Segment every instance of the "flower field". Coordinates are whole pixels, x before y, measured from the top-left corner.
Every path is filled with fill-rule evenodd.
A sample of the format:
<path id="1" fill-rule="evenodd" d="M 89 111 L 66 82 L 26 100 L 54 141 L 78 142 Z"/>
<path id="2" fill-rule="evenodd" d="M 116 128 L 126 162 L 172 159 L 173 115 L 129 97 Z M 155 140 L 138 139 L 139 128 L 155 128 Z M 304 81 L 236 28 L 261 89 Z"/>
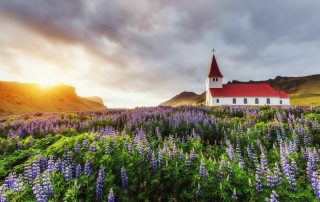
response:
<path id="1" fill-rule="evenodd" d="M 273 107 L 222 107 L 218 108 L 196 107 L 158 107 L 156 108 L 139 108 L 131 110 L 107 110 L 98 112 L 74 113 L 44 113 L 9 116 L 0 118 L 0 202 L 11 201 L 144 201 L 299 201 L 320 201 L 320 108 L 294 107 L 283 108 Z"/>

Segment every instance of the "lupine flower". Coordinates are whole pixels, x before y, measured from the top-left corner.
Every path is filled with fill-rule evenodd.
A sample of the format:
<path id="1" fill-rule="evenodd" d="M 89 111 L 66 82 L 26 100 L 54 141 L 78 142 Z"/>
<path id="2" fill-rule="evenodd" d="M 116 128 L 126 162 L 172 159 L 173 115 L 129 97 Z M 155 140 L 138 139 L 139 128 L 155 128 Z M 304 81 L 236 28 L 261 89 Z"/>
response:
<path id="1" fill-rule="evenodd" d="M 81 153 L 80 152 L 80 147 L 78 142 L 75 142 L 74 145 L 74 152 L 77 154 Z"/>
<path id="2" fill-rule="evenodd" d="M 159 166 L 160 168 L 163 164 L 163 154 L 161 149 L 159 147 L 158 149 L 158 160 Z"/>
<path id="3" fill-rule="evenodd" d="M 196 158 L 196 154 L 193 148 L 190 152 L 190 161 L 193 162 Z"/>
<path id="4" fill-rule="evenodd" d="M 200 183 L 198 183 L 196 194 L 197 199 L 198 198 L 202 196 L 203 195 L 203 191 L 200 185 Z"/>
<path id="5" fill-rule="evenodd" d="M 282 179 L 280 175 L 281 173 L 280 169 L 277 163 L 275 163 L 274 172 L 274 177 L 275 183 L 278 183 L 276 184 L 281 185 L 282 183 Z"/>
<path id="6" fill-rule="evenodd" d="M 45 170 L 47 171 L 44 171 L 42 179 L 42 186 L 43 194 L 47 200 L 52 194 L 53 194 L 54 190 L 50 180 L 50 176 L 49 176 L 50 174 L 49 170 Z"/>
<path id="7" fill-rule="evenodd" d="M 152 152 L 151 163 L 151 164 L 153 171 L 157 170 L 157 160 L 156 160 L 154 152 Z"/>
<path id="8" fill-rule="evenodd" d="M 71 165 L 67 165 L 65 168 L 64 175 L 65 181 L 70 181 L 72 178 L 73 177 L 72 172 L 72 166 Z"/>
<path id="9" fill-rule="evenodd" d="M 266 173 L 266 172 L 268 168 L 268 163 L 264 153 L 263 151 L 260 156 L 261 168 L 262 173 Z"/>
<path id="10" fill-rule="evenodd" d="M 115 198 L 113 193 L 113 189 L 111 187 L 108 197 L 108 202 L 115 202 Z"/>
<path id="11" fill-rule="evenodd" d="M 257 165 L 256 170 L 256 190 L 259 192 L 263 191 L 262 190 L 261 176 L 262 174 L 261 170 L 260 165 Z"/>
<path id="12" fill-rule="evenodd" d="M 32 189 L 37 202 L 46 202 L 47 200 L 46 196 L 44 195 L 43 190 L 40 183 L 40 178 L 41 177 L 37 176 L 34 181 L 33 184 L 33 185 Z"/>
<path id="13" fill-rule="evenodd" d="M 99 174 L 97 179 L 96 186 L 96 201 L 101 201 L 103 197 L 103 180 L 105 176 L 105 172 L 104 169 L 106 169 L 102 166 L 100 166 Z"/>
<path id="14" fill-rule="evenodd" d="M 4 182 L 7 188 L 13 190 L 15 193 L 18 192 L 22 191 L 22 183 L 20 177 L 18 177 L 17 178 L 16 173 L 11 173 L 5 178 Z"/>
<path id="15" fill-rule="evenodd" d="M 274 187 L 276 179 L 275 181 L 273 174 L 268 167 L 267 171 L 267 175 L 266 179 L 267 183 L 267 187 L 272 188 Z"/>
<path id="16" fill-rule="evenodd" d="M 233 193 L 231 197 L 233 200 L 237 200 L 238 198 L 236 191 L 236 188 L 235 190 L 234 188 Z"/>
<path id="17" fill-rule="evenodd" d="M 270 196 L 270 199 L 267 201 L 272 202 L 278 202 L 278 195 L 275 190 L 272 190 L 272 192 Z"/>
<path id="18" fill-rule="evenodd" d="M 55 168 L 54 158 L 52 157 L 50 157 L 48 161 L 48 164 L 47 169 L 50 173 L 53 172 L 54 172 Z"/>
<path id="19" fill-rule="evenodd" d="M 182 160 L 184 156 L 184 153 L 182 148 L 181 147 L 179 155 L 179 159 Z"/>
<path id="20" fill-rule="evenodd" d="M 79 163 L 76 167 L 75 173 L 76 177 L 76 178 L 80 177 L 82 169 L 81 165 Z"/>
<path id="21" fill-rule="evenodd" d="M 123 166 L 121 169 L 121 175 L 122 187 L 123 189 L 127 189 L 128 187 L 128 178 L 126 172 L 126 170 Z"/>
<path id="22" fill-rule="evenodd" d="M 314 193 L 319 201 L 320 199 L 320 176 L 318 171 L 314 171 L 316 172 L 313 172 L 311 179 L 311 183 L 313 188 Z"/>
<path id="23" fill-rule="evenodd" d="M 106 143 L 105 149 L 105 153 L 106 155 L 110 155 L 109 145 L 107 144 Z"/>
<path id="24" fill-rule="evenodd" d="M 206 178 L 207 177 L 206 170 L 206 169 L 202 161 L 201 162 L 199 169 L 199 174 L 201 178 Z"/>
<path id="25" fill-rule="evenodd" d="M 84 167 L 84 171 L 85 175 L 90 176 L 91 172 L 91 167 L 89 161 L 90 160 L 86 160 Z"/>

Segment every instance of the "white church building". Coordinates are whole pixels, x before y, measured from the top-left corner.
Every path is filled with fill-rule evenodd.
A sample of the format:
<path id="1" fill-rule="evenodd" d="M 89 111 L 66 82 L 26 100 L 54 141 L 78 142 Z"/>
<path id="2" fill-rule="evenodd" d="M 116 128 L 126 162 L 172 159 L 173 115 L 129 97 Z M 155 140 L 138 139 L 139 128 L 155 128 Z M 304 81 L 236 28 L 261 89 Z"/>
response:
<path id="1" fill-rule="evenodd" d="M 290 97 L 283 91 L 278 91 L 272 88 L 268 83 L 248 84 L 223 84 L 223 76 L 220 71 L 219 67 L 217 63 L 214 54 L 208 76 L 206 80 L 206 105 L 209 106 L 235 105 L 252 105 L 256 106 L 269 105 L 290 105 Z"/>

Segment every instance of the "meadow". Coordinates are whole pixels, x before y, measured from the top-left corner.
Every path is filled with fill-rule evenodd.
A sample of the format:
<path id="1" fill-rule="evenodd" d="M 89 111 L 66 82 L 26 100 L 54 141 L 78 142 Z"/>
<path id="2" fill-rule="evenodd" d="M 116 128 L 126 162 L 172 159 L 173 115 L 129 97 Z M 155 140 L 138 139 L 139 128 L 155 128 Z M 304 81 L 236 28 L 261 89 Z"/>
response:
<path id="1" fill-rule="evenodd" d="M 109 110 L 94 112 L 64 113 L 42 113 L 8 116 L 0 118 L 0 201 L 36 201 L 40 202 L 53 201 L 220 201 L 314 201 L 320 201 L 320 158 L 319 154 L 320 132 L 320 107 L 226 107 L 212 108 L 200 107 L 164 107 Z"/>

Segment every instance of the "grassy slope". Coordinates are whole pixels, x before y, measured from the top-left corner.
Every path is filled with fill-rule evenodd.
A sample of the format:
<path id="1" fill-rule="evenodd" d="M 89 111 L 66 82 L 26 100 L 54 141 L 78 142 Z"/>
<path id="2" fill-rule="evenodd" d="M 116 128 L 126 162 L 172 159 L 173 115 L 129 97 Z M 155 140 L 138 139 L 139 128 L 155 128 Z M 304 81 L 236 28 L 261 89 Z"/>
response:
<path id="1" fill-rule="evenodd" d="M 62 85 L 45 89 L 35 84 L 25 84 L 13 82 L 0 82 L 0 114 L 15 114 L 31 112 L 46 112 L 69 111 L 83 111 L 100 110 L 106 108 L 103 104 L 84 98 L 77 96 L 75 92 L 75 88 L 70 86 Z"/>

